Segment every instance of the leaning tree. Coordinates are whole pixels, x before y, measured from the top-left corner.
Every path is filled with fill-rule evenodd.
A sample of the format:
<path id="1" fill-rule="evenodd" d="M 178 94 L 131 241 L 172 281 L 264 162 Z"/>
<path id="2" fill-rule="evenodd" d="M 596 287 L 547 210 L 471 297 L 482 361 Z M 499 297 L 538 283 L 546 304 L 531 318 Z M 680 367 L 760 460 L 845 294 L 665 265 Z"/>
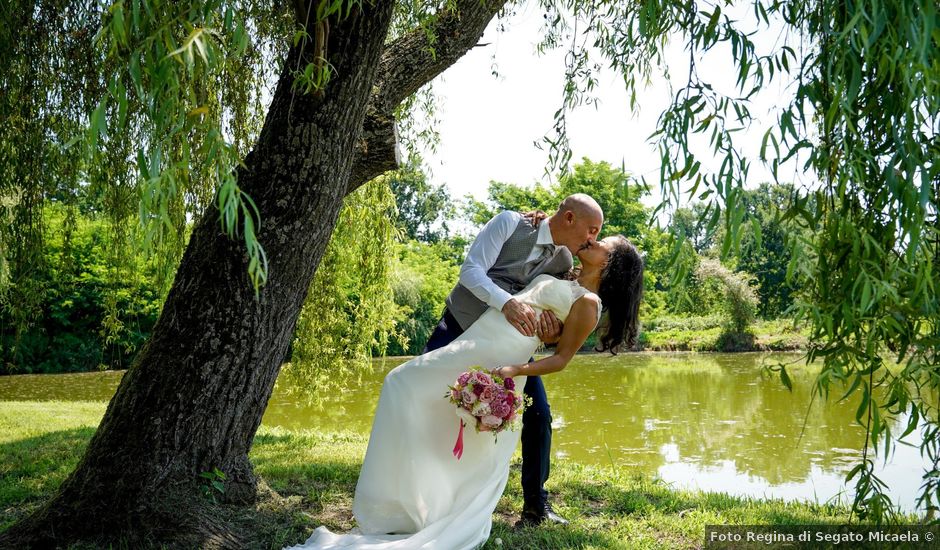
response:
<path id="1" fill-rule="evenodd" d="M 43 241 L 42 204 L 50 199 L 71 205 L 81 193 L 97 193 L 123 243 L 130 218 L 142 244 L 164 259 L 170 289 L 153 335 L 126 373 L 78 467 L 49 502 L 3 534 L 1 543 L 45 545 L 133 533 L 170 541 L 195 524 L 186 518 L 198 474 L 218 468 L 227 475 L 225 496 L 234 502 L 251 502 L 257 489 L 248 454 L 309 286 L 333 229 L 345 195 L 396 164 L 397 129 L 407 129 L 423 87 L 473 47 L 492 18 L 512 4 L 499 0 L 388 1 L 384 0 L 196 0 L 188 2 L 165 0 L 15 0 L 4 3 L 0 34 L 0 293 L 27 321 L 34 315 L 36 258 Z M 892 442 L 892 418 L 909 415 L 908 432 L 923 426 L 924 450 L 932 461 L 921 496 L 929 507 L 938 501 L 938 411 L 940 315 L 937 296 L 940 92 L 940 25 L 935 0 L 752 0 L 748 2 L 681 0 L 538 0 L 546 21 L 540 49 L 565 48 L 565 84 L 552 130 L 543 142 L 555 167 L 568 165 L 566 115 L 589 100 L 602 67 L 621 72 L 632 99 L 639 83 L 670 66 L 664 56 L 670 40 L 686 49 L 687 69 L 652 138 L 661 150 L 660 182 L 666 207 L 692 197 L 709 202 L 704 212 L 710 232 L 725 222 L 723 253 L 729 253 L 749 226 L 740 199 L 752 160 L 738 130 L 753 123 L 766 127 L 759 155 L 775 174 L 792 162 L 818 176 L 781 207 L 781 215 L 802 227 L 789 270 L 802 288 L 796 312 L 813 323 L 814 341 L 808 357 L 824 360 L 818 388 L 843 380 L 861 398 L 858 417 L 876 442 Z M 865 444 L 858 469 L 856 513 L 882 518 L 886 502 Z M 792 95 L 766 122 L 751 111 L 753 95 L 784 80 Z M 697 69 L 703 55 L 722 55 L 733 64 L 736 82 Z M 873 388 L 887 383 L 889 400 L 876 403 Z M 755 41 L 769 31 L 777 40 Z"/>

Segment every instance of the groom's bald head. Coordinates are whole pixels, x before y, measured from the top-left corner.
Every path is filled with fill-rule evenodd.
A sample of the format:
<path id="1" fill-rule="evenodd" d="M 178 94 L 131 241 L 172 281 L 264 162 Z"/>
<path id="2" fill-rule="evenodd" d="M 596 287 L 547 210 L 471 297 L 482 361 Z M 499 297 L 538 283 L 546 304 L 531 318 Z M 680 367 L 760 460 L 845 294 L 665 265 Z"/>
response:
<path id="1" fill-rule="evenodd" d="M 603 212 L 599 204 L 589 195 L 582 193 L 576 193 L 569 196 L 562 200 L 561 204 L 559 205 L 558 212 L 573 211 L 577 217 L 593 218 L 599 218 L 600 223 L 603 224 Z"/>
<path id="2" fill-rule="evenodd" d="M 599 233 L 604 220 L 603 212 L 599 204 L 587 194 L 577 193 L 563 199 L 557 211 L 549 220 L 552 236 L 556 244 L 568 247 L 572 254 L 576 254 L 581 249 L 594 242 Z"/>

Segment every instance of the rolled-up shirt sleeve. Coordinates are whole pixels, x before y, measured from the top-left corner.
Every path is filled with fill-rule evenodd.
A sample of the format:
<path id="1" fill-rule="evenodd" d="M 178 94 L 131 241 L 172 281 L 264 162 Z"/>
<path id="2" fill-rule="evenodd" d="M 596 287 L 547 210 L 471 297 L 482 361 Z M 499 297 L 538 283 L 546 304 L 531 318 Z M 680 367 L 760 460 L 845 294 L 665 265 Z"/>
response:
<path id="1" fill-rule="evenodd" d="M 459 282 L 479 299 L 488 305 L 500 311 L 503 306 L 512 296 L 506 291 L 497 286 L 486 273 L 495 263 L 503 246 L 515 230 L 521 218 L 520 214 L 510 211 L 504 211 L 492 218 L 481 230 L 471 245 L 460 271 Z"/>

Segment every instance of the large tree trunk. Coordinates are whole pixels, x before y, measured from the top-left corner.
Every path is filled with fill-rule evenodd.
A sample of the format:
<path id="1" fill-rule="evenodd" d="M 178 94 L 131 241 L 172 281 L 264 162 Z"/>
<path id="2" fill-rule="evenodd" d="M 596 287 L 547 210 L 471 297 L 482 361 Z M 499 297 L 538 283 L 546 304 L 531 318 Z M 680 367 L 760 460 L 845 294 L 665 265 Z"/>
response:
<path id="1" fill-rule="evenodd" d="M 80 464 L 48 503 L 0 536 L 0 545 L 48 547 L 76 540 L 131 536 L 150 541 L 177 542 L 190 546 L 214 534 L 202 529 L 189 504 L 198 501 L 199 473 L 218 468 L 227 474 L 225 498 L 249 503 L 255 496 L 256 482 L 247 455 L 265 409 L 311 280 L 334 228 L 344 195 L 365 181 L 394 166 L 393 121 L 392 111 L 401 100 L 459 58 L 474 44 L 502 2 L 461 1 L 462 13 L 442 18 L 438 28 L 438 56 L 429 55 L 424 29 L 383 48 L 392 12 L 392 1 L 378 0 L 354 10 L 346 20 L 329 20 L 328 58 L 336 71 L 324 94 L 293 94 L 291 72 L 301 54 L 296 48 L 289 55 L 258 142 L 238 173 L 239 186 L 254 199 L 264 224 L 258 236 L 269 258 L 269 280 L 257 296 L 247 278 L 247 260 L 243 244 L 222 234 L 217 208 L 211 207 L 197 222 L 153 335 L 123 379 Z M 421 70 L 400 71 L 404 61 L 418 59 Z"/>

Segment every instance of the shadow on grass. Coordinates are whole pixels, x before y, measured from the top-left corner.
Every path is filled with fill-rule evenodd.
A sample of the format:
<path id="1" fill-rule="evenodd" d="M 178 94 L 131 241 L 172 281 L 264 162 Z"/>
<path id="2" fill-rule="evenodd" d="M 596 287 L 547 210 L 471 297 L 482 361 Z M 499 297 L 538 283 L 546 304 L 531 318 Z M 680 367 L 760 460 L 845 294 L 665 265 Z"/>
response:
<path id="1" fill-rule="evenodd" d="M 351 457 L 343 457 L 343 453 L 330 453 L 328 442 L 316 441 L 312 438 L 287 434 L 282 435 L 266 434 L 259 434 L 255 439 L 250 457 L 256 473 L 266 479 L 272 488 L 285 495 L 298 495 L 311 497 L 320 492 L 329 491 L 348 492 L 351 499 L 362 465 Z"/>
<path id="2" fill-rule="evenodd" d="M 514 529 L 514 523 L 519 517 L 522 504 L 518 462 L 514 462 L 506 491 L 497 509 L 492 534 L 484 549 L 509 548 L 688 548 L 701 547 L 706 524 L 762 524 L 769 525 L 844 524 L 848 518 L 848 510 L 837 505 L 737 497 L 722 493 L 679 490 L 660 480 L 603 471 L 562 462 L 553 472 L 549 484 L 552 502 L 556 511 L 571 521 L 567 526 L 544 525 L 534 528 Z"/>
<path id="3" fill-rule="evenodd" d="M 16 521 L 26 515 L 51 496 L 77 465 L 96 429 L 92 427 L 82 427 L 57 431 L 0 444 L 0 508 L 3 512 L 0 522 L 0 531 L 5 530 Z"/>

